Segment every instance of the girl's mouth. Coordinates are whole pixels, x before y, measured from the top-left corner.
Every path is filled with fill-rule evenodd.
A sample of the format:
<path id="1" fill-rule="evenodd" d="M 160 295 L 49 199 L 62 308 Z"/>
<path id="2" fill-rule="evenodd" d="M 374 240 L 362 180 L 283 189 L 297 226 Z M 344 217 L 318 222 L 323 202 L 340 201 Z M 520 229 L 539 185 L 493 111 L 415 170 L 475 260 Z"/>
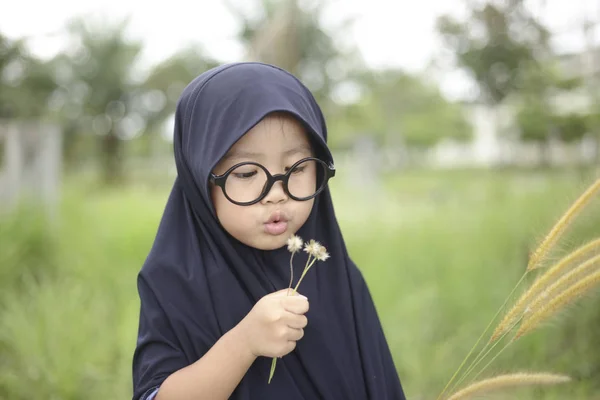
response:
<path id="1" fill-rule="evenodd" d="M 288 225 L 286 221 L 280 220 L 282 221 L 279 221 L 269 222 L 265 224 L 265 232 L 272 235 L 280 235 L 286 231 L 287 229 L 287 225 Z"/>
<path id="2" fill-rule="evenodd" d="M 265 228 L 265 232 L 269 234 L 274 236 L 283 234 L 287 229 L 288 224 L 288 220 L 287 216 L 283 214 L 279 211 L 275 211 L 271 216 L 268 221 L 264 224 Z"/>

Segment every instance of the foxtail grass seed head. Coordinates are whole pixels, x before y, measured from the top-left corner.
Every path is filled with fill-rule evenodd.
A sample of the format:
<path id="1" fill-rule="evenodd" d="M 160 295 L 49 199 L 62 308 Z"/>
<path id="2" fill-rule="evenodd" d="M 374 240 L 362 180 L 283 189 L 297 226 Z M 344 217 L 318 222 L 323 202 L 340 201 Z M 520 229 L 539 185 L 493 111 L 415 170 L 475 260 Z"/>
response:
<path id="1" fill-rule="evenodd" d="M 292 235 L 287 241 L 287 248 L 289 252 L 294 253 L 301 250 L 303 245 L 303 241 L 302 240 L 299 236 L 295 235 Z"/>
<path id="2" fill-rule="evenodd" d="M 547 304 L 527 315 L 515 335 L 515 340 L 524 335 L 532 331 L 539 326 L 542 322 L 551 317 L 564 307 L 580 298 L 600 283 L 600 270 L 586 277 L 569 287 L 553 298 Z"/>
<path id="3" fill-rule="evenodd" d="M 562 216 L 546 236 L 531 256 L 527 268 L 528 271 L 534 269 L 542 267 L 547 255 L 558 240 L 566 230 L 572 221 L 574 220 L 578 213 L 582 211 L 600 189 L 600 179 L 598 179 L 582 194 Z"/>
<path id="4" fill-rule="evenodd" d="M 530 303 L 527 312 L 534 312 L 542 307 L 547 301 L 551 301 L 555 296 L 561 294 L 564 290 L 580 281 L 591 273 L 600 265 L 600 254 L 584 262 L 576 268 L 561 277 L 555 281 L 544 290 Z"/>
<path id="5" fill-rule="evenodd" d="M 497 340 L 507 331 L 512 328 L 513 323 L 522 315 L 531 311 L 544 300 L 547 295 L 544 291 L 544 289 L 554 291 L 558 283 L 564 286 L 564 282 L 569 281 L 570 274 L 567 272 L 580 261 L 591 254 L 596 254 L 600 249 L 600 239 L 595 239 L 582 246 L 565 256 L 538 278 L 528 290 L 524 293 L 507 313 L 498 325 L 491 337 L 490 341 L 493 342 Z M 576 268 L 575 271 L 584 272 L 589 268 L 594 267 L 600 262 L 600 256 L 597 255 Z M 552 285 L 548 285 L 555 280 L 558 280 Z"/>
<path id="6" fill-rule="evenodd" d="M 598 255 L 596 254 L 600 252 L 600 238 L 597 238 L 579 247 L 562 258 L 536 280 L 532 286 L 532 288 L 538 290 L 542 288 L 551 281 L 563 275 L 579 262 L 592 256 Z"/>
<path id="7" fill-rule="evenodd" d="M 569 376 L 547 373 L 516 373 L 514 374 L 502 375 L 476 382 L 469 386 L 459 391 L 446 399 L 449 400 L 462 400 L 469 399 L 481 394 L 511 388 L 538 385 L 553 385 L 570 382 L 572 380 Z"/>

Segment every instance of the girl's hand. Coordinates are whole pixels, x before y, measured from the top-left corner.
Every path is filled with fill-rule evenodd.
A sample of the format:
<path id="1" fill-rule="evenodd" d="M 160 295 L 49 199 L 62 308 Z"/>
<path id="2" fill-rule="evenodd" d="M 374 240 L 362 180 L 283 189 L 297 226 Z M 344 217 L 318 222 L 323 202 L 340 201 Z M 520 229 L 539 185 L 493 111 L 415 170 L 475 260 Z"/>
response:
<path id="1" fill-rule="evenodd" d="M 307 324 L 307 318 L 304 314 L 309 310 L 309 304 L 306 297 L 298 294 L 294 295 L 288 295 L 288 288 L 265 296 L 259 300 L 245 318 L 237 325 L 248 349 L 254 356 L 281 357 L 289 353 L 295 349 L 297 341 L 303 337 L 304 333 L 303 329 Z"/>

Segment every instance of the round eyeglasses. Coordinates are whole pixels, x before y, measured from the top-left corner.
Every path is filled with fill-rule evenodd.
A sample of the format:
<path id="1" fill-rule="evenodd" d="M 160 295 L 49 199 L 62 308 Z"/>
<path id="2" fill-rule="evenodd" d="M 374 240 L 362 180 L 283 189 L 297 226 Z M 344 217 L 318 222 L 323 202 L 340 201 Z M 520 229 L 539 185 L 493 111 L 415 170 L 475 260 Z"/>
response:
<path id="1" fill-rule="evenodd" d="M 254 204 L 262 200 L 266 196 L 277 181 L 282 181 L 284 191 L 292 199 L 298 201 L 305 201 L 315 197 L 325 188 L 329 179 L 335 176 L 335 168 L 320 159 L 309 157 L 300 160 L 295 163 L 283 174 L 271 175 L 265 167 L 255 162 L 244 162 L 234 165 L 221 175 L 211 174 L 210 181 L 221 188 L 226 198 L 234 204 L 244 206 Z"/>

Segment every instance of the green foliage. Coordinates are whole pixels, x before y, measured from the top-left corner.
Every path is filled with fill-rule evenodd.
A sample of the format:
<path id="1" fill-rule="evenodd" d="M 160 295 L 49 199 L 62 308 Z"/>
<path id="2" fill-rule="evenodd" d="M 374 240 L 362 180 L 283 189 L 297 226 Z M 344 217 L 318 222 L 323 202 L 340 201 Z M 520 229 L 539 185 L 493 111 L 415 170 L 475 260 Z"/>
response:
<path id="1" fill-rule="evenodd" d="M 123 166 L 124 150 L 121 137 L 131 133 L 123 130 L 129 126 L 123 122 L 132 121 L 139 116 L 133 108 L 133 68 L 142 48 L 141 42 L 130 42 L 126 37 L 125 30 L 127 26 L 127 20 L 105 26 L 89 20 L 75 19 L 68 25 L 68 33 L 74 45 L 68 52 L 59 55 L 52 63 L 60 89 L 56 94 L 59 101 L 57 111 L 70 127 L 71 135 L 95 134 L 97 138 L 96 150 L 100 159 L 105 182 L 110 183 L 120 182 L 123 178 Z"/>
<path id="2" fill-rule="evenodd" d="M 344 131 L 349 132 L 349 136 L 342 138 L 334 137 L 333 145 L 356 136 L 366 134 L 374 135 L 380 143 L 391 144 L 401 141 L 410 146 L 421 147 L 429 147 L 444 139 L 453 139 L 461 141 L 470 139 L 472 134 L 471 129 L 459 104 L 448 102 L 441 94 L 437 87 L 425 83 L 425 79 L 417 75 L 410 75 L 397 70 L 386 70 L 363 78 L 365 95 L 359 103 L 350 106 L 339 115 L 332 118 L 332 132 Z"/>
<path id="3" fill-rule="evenodd" d="M 499 3 L 487 2 L 480 6 L 474 4 L 470 11 L 470 15 L 466 21 L 459 21 L 449 16 L 443 16 L 438 20 L 437 29 L 455 56 L 458 65 L 468 71 L 480 86 L 483 100 L 489 104 L 498 105 L 509 95 L 520 88 L 526 65 L 535 63 L 540 49 L 547 49 L 548 31 L 527 12 L 521 1 Z"/>
<path id="4" fill-rule="evenodd" d="M 48 235 L 40 220 L 26 213 L 16 215 L 8 220 L 2 220 L 0 256 L 1 287 L 0 320 L 0 398 L 21 400 L 34 398 L 87 399 L 128 398 L 131 392 L 131 358 L 136 336 L 139 305 L 136 290 L 136 275 L 149 249 L 166 196 L 155 196 L 149 201 L 139 192 L 132 197 L 125 192 L 105 192 L 99 197 L 93 194 L 86 196 L 71 192 L 63 205 L 61 223 Z M 32 275 L 27 270 L 33 270 L 37 279 L 24 279 Z M 142 211 L 128 216 L 135 209 Z"/>
<path id="5" fill-rule="evenodd" d="M 561 139 L 567 142 L 578 140 L 582 138 L 589 131 L 590 125 L 589 123 L 590 117 L 586 115 L 571 113 L 570 114 L 557 116 L 554 119 L 560 134 Z"/>
<path id="6" fill-rule="evenodd" d="M 74 45 L 70 51 L 57 57 L 51 64 L 60 87 L 54 95 L 56 104 L 55 111 L 65 127 L 66 139 L 66 154 L 71 158 L 83 149 L 89 155 L 90 133 L 96 142 L 92 148 L 100 159 L 105 183 L 118 183 L 124 180 L 124 160 L 127 156 L 126 142 L 147 133 L 162 133 L 163 124 L 175 111 L 176 102 L 184 87 L 196 76 L 215 65 L 216 62 L 202 56 L 201 52 L 193 48 L 185 49 L 152 68 L 145 79 L 140 79 L 137 62 L 142 49 L 142 42 L 130 41 L 126 36 L 127 20 L 107 25 L 76 19 L 67 28 Z M 147 140 L 161 140 L 161 135 L 154 135 Z"/>
<path id="7" fill-rule="evenodd" d="M 352 196 L 354 205 L 340 201 L 337 210 L 351 254 L 364 271 L 374 295 L 408 398 L 434 399 L 460 363 L 525 269 L 528 253 L 570 202 L 589 184 L 592 174 L 583 179 L 571 172 L 537 173 L 508 172 L 478 173 L 456 171 L 449 173 L 416 172 L 389 176 L 385 198 L 365 210 L 356 206 L 357 198 Z M 595 322 L 597 296 L 593 296 L 571 311 L 567 319 L 561 319 L 509 349 L 485 375 L 516 370 L 549 370 L 574 375 L 578 382 L 553 391 L 519 393 L 518 399 L 594 398 L 592 389 L 598 380 L 597 355 L 591 350 L 596 345 L 599 328 Z M 599 202 L 582 217 L 560 249 L 577 245 L 597 234 Z M 378 233 L 361 232 L 361 222 L 367 219 Z M 577 343 L 566 344 L 565 331 L 576 331 Z"/>
<path id="8" fill-rule="evenodd" d="M 226 4 L 240 27 L 238 34 L 240 41 L 248 50 L 250 59 L 271 63 L 286 69 L 300 78 L 314 94 L 317 100 L 327 112 L 333 107 L 332 96 L 338 85 L 353 79 L 362 72 L 363 66 L 354 46 L 340 46 L 340 42 L 348 35 L 354 19 L 347 19 L 332 27 L 325 27 L 323 21 L 327 12 L 328 1 L 318 0 L 309 5 L 302 4 L 297 0 L 253 0 L 248 7 L 248 2 L 227 0 Z"/>
<path id="9" fill-rule="evenodd" d="M 549 131 L 552 129 L 552 116 L 549 112 L 547 107 L 539 102 L 531 102 L 522 107 L 517 114 L 517 124 L 520 129 L 520 139 L 524 141 L 537 142 L 543 142 L 547 139 Z"/>
<path id="10" fill-rule="evenodd" d="M 438 21 L 438 30 L 454 55 L 458 65 L 468 71 L 479 85 L 482 91 L 482 100 L 491 105 L 497 105 L 508 100 L 517 105 L 516 124 L 522 140 L 543 143 L 553 134 L 566 141 L 579 140 L 589 129 L 588 117 L 573 114 L 563 115 L 551 105 L 550 97 L 565 94 L 581 87 L 582 81 L 579 77 L 563 77 L 558 68 L 556 56 L 552 53 L 549 43 L 550 32 L 529 12 L 522 0 L 506 2 L 487 1 L 482 4 L 472 3 L 467 23 L 462 23 L 449 16 L 443 16 Z"/>
<path id="11" fill-rule="evenodd" d="M 260 0 L 254 14 L 245 13 L 230 2 L 229 7 L 236 16 L 242 27 L 239 33 L 242 41 L 251 48 L 260 48 L 267 36 L 268 48 L 256 55 L 264 61 L 274 63 L 298 75 L 314 93 L 327 115 L 331 133 L 330 142 L 333 147 L 346 146 L 359 135 L 374 135 L 378 141 L 385 144 L 402 141 L 411 146 L 428 147 L 445 138 L 468 140 L 471 136 L 471 129 L 463 114 L 460 106 L 446 101 L 437 87 L 427 84 L 425 77 L 406 74 L 398 70 L 390 70 L 375 72 L 364 70 L 356 60 L 353 49 L 346 50 L 337 44 L 353 21 L 344 21 L 341 28 L 326 30 L 321 23 L 328 2 L 318 1 L 312 6 L 300 7 L 295 0 L 285 1 Z M 337 90 L 344 85 L 352 85 L 360 94 L 358 101 L 347 104 L 333 102 Z M 285 25 L 276 32 L 269 31 Z"/>
<path id="12" fill-rule="evenodd" d="M 0 213 L 0 293 L 5 293 L 10 289 L 19 288 L 31 281 L 39 281 L 53 275 L 58 267 L 56 256 L 56 239 L 55 232 L 42 211 L 31 206 L 22 206 L 8 216 Z M 0 306 L 3 301 L 0 297 Z"/>
<path id="13" fill-rule="evenodd" d="M 148 95 L 158 96 L 163 99 L 164 103 L 163 107 L 158 108 L 152 111 L 146 110 L 146 125 L 145 132 L 152 134 L 156 134 L 163 122 L 175 112 L 177 102 L 184 88 L 197 76 L 205 71 L 217 66 L 217 62 L 206 57 L 202 56 L 202 50 L 191 47 L 182 50 L 157 65 L 153 67 L 149 75 L 142 84 L 139 92 Z"/>
<path id="14" fill-rule="evenodd" d="M 121 303 L 110 295 L 111 287 L 104 288 L 76 279 L 63 278 L 50 283 L 32 284 L 20 293 L 12 293 L 6 298 L 10 307 L 2 311 L 1 318 L 3 356 L 0 365 L 0 397 L 15 400 L 38 398 L 83 399 L 126 398 L 130 387 L 130 371 L 129 364 L 131 357 L 132 332 L 137 318 L 135 303 Z"/>
<path id="15" fill-rule="evenodd" d="M 127 160 L 136 157 L 151 157 L 168 150 L 169 145 L 163 142 L 164 131 L 173 129 L 165 124 L 173 116 L 178 98 L 185 86 L 195 77 L 219 63 L 203 54 L 203 50 L 193 47 L 183 49 L 147 71 L 140 70 L 138 63 L 143 43 L 127 39 L 128 20 L 110 21 L 76 18 L 65 27 L 71 46 L 50 62 L 42 63 L 27 56 L 22 43 L 0 39 L 0 71 L 15 60 L 27 67 L 18 85 L 5 84 L 0 91 L 0 114 L 22 117 L 50 118 L 62 127 L 64 135 L 63 146 L 66 170 L 83 166 L 98 169 L 104 182 L 109 184 L 124 183 L 128 175 Z M 375 135 L 382 144 L 402 141 L 411 146 L 428 147 L 445 138 L 465 140 L 471 137 L 471 129 L 464 116 L 460 105 L 447 102 L 436 87 L 427 83 L 427 77 L 412 76 L 393 70 L 374 73 L 365 68 L 354 46 L 345 38 L 353 22 L 351 18 L 331 27 L 323 24 L 330 4 L 326 1 L 303 3 L 294 0 L 255 0 L 255 7 L 248 8 L 241 3 L 231 4 L 230 9 L 240 24 L 239 41 L 250 50 L 259 49 L 256 56 L 284 67 L 297 75 L 312 90 L 323 109 L 331 127 L 331 142 L 334 147 L 346 145 L 359 135 Z"/>
<path id="16" fill-rule="evenodd" d="M 598 137 L 600 137 L 600 112 L 596 111 L 594 111 L 587 115 L 587 120 L 586 120 L 589 132 L 590 133 Z"/>
<path id="17" fill-rule="evenodd" d="M 551 134 L 556 134 L 556 137 L 567 142 L 579 140 L 592 129 L 593 114 L 584 112 L 563 114 L 553 106 L 550 100 L 552 96 L 559 96 L 571 93 L 574 89 L 580 89 L 581 79 L 575 78 L 563 78 L 552 63 L 545 65 L 527 69 L 524 75 L 524 81 L 520 93 L 520 99 L 517 117 L 517 125 L 521 132 L 521 138 L 526 141 L 532 141 L 541 143 L 547 140 Z"/>
<path id="18" fill-rule="evenodd" d="M 55 84 L 50 73 L 41 61 L 28 54 L 22 41 L 12 41 L 0 34 L 0 118 L 30 118 L 44 114 L 49 97 L 55 88 Z"/>
<path id="19" fill-rule="evenodd" d="M 593 125 L 593 114 L 583 112 L 562 114 L 550 103 L 551 96 L 558 96 L 566 94 L 578 86 L 572 86 L 579 82 L 577 79 L 563 79 L 550 65 L 543 68 L 530 69 L 526 75 L 526 80 L 520 93 L 520 99 L 517 113 L 516 124 L 520 131 L 522 140 L 541 143 L 546 141 L 553 134 L 559 139 L 569 142 L 579 140 L 587 133 L 592 131 Z"/>

